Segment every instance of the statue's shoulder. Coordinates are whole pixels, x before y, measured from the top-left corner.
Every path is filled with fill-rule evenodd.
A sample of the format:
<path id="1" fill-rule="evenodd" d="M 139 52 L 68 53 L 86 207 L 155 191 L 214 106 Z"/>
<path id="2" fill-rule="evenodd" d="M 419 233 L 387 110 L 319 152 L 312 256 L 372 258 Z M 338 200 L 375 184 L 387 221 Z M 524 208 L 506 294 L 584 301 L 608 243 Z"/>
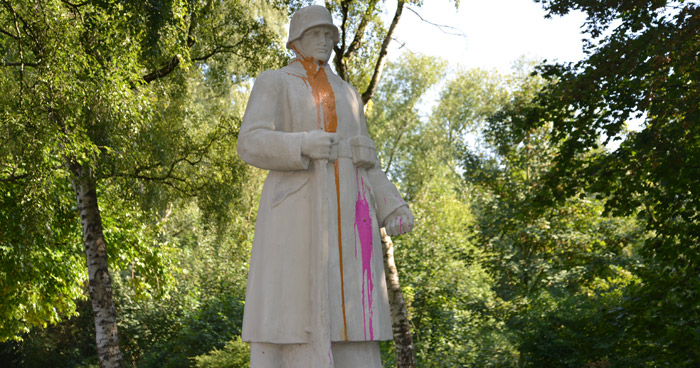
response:
<path id="1" fill-rule="evenodd" d="M 345 87 L 352 87 L 349 83 L 338 76 L 329 66 L 327 70 L 327 75 L 330 82 L 342 85 Z"/>
<path id="2" fill-rule="evenodd" d="M 353 85 L 339 77 L 337 74 L 330 69 L 328 69 L 327 75 L 330 83 L 336 86 L 339 86 L 352 94 L 357 94 L 357 92 Z"/>
<path id="3" fill-rule="evenodd" d="M 294 77 L 307 78 L 306 72 L 299 62 L 292 61 L 287 65 L 278 70 L 283 78 Z"/>
<path id="4" fill-rule="evenodd" d="M 283 76 L 281 70 L 266 70 L 259 74 L 255 81 L 255 85 L 266 85 L 270 84 L 274 85 L 280 83 Z"/>

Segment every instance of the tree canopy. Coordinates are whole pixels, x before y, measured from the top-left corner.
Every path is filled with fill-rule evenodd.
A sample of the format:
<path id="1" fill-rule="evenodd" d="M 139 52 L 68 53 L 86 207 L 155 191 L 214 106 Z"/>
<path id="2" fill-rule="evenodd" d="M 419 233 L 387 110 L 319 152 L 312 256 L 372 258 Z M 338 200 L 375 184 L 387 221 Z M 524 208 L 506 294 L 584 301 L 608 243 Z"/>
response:
<path id="1" fill-rule="evenodd" d="M 2 168 L 1 177 L 3 239 L 2 300 L 2 339 L 17 337 L 30 327 L 46 325 L 74 313 L 76 300 L 84 286 L 84 261 L 74 252 L 80 248 L 77 209 L 80 213 L 89 274 L 89 287 L 95 316 L 113 315 L 110 280 L 106 259 L 108 253 L 114 270 L 130 268 L 144 289 L 156 291 L 168 283 L 167 241 L 164 245 L 158 228 L 181 198 L 195 198 L 205 212 L 225 219 L 225 210 L 236 197 L 236 183 L 240 183 L 241 165 L 227 148 L 235 143 L 237 107 L 232 107 L 236 89 L 248 76 L 283 60 L 279 21 L 285 14 L 265 3 L 163 2 L 128 3 L 107 1 L 89 1 L 74 4 L 66 1 L 3 1 L 0 13 L 0 43 L 4 61 L 0 73 L 2 117 Z"/>
<path id="2" fill-rule="evenodd" d="M 585 11 L 588 19 L 584 29 L 589 36 L 585 46 L 586 58 L 574 64 L 544 64 L 538 67 L 538 74 L 551 81 L 528 107 L 505 114 L 504 119 L 519 135 L 550 123 L 553 142 L 561 147 L 554 166 L 546 175 L 546 185 L 540 194 L 540 200 L 558 202 L 575 193 L 589 193 L 605 200 L 606 214 L 633 216 L 640 220 L 648 234 L 640 251 L 645 263 L 637 270 L 642 280 L 629 288 L 629 303 L 622 306 L 618 318 L 627 322 L 624 329 L 640 339 L 638 345 L 630 346 L 630 354 L 640 358 L 665 357 L 680 367 L 697 360 L 698 295 L 698 251 L 700 223 L 697 214 L 700 209 L 697 161 L 700 153 L 700 132 L 697 124 L 699 103 L 697 50 L 700 46 L 700 8 L 697 3 L 688 1 L 540 1 L 551 16 L 561 15 L 573 10 Z M 620 147 L 611 152 L 598 147 L 611 141 L 620 141 Z M 630 131 L 627 127 L 631 120 L 640 123 L 639 131 Z"/>
<path id="3" fill-rule="evenodd" d="M 538 0 L 550 18 L 582 10 L 585 58 L 572 64 L 519 60 L 510 73 L 456 67 L 439 58 L 406 51 L 390 60 L 387 47 L 404 10 L 431 6 L 419 1 L 332 1 L 325 2 L 341 30 L 331 67 L 362 94 L 369 128 L 384 171 L 395 182 L 417 218 L 414 232 L 393 239 L 392 248 L 406 309 L 416 367 L 695 367 L 700 360 L 699 182 L 700 140 L 699 91 L 700 5 L 692 1 Z M 309 1 L 124 1 L 0 0 L 0 307 L 0 359 L 18 367 L 80 367 L 132 365 L 139 367 L 199 367 L 248 366 L 248 346 L 240 340 L 247 266 L 264 172 L 245 165 L 235 154 L 237 134 L 253 78 L 263 70 L 282 66 L 291 55 L 284 47 L 287 17 Z M 112 294 L 113 323 L 121 358 L 110 364 L 100 346 L 95 307 Z M 404 367 L 405 361 L 394 354 L 406 347 L 390 342 L 382 343 L 383 365 Z"/>

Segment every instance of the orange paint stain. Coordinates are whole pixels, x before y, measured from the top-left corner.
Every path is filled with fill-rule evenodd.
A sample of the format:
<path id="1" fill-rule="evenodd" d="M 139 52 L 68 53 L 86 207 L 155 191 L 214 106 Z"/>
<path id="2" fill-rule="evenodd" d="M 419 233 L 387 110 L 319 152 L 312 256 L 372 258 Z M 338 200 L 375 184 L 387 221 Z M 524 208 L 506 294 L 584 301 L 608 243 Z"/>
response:
<path id="1" fill-rule="evenodd" d="M 306 81 L 311 88 L 312 95 L 316 104 L 318 129 L 323 129 L 327 132 L 336 133 L 338 121 L 336 109 L 335 96 L 323 66 L 314 62 L 312 58 L 304 57 L 292 44 L 292 49 L 301 57 L 295 62 L 300 62 L 305 71 L 307 76 Z M 338 159 L 334 163 L 335 184 L 337 204 L 338 238 L 342 307 L 344 340 L 348 341 L 344 286 L 343 263 L 341 220 L 340 193 L 339 168 Z"/>

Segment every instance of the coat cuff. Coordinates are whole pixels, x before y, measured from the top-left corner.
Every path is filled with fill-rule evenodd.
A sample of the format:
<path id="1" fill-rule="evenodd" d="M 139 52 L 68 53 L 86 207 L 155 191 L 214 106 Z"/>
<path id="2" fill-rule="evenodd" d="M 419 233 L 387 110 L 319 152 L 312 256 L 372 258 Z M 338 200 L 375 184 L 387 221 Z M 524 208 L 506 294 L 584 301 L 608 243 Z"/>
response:
<path id="1" fill-rule="evenodd" d="M 382 185 L 374 187 L 375 193 L 375 197 L 377 201 L 377 219 L 381 227 L 383 226 L 387 217 L 397 209 L 403 206 L 409 206 L 401 197 L 393 183 L 387 181 L 387 182 Z"/>

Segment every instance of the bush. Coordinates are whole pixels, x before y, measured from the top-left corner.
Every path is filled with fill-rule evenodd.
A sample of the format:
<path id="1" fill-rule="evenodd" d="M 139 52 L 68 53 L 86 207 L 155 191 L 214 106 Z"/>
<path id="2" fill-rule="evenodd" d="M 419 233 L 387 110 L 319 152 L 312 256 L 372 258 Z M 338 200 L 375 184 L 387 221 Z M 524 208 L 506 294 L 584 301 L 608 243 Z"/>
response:
<path id="1" fill-rule="evenodd" d="M 196 368 L 241 368 L 250 366 L 250 351 L 249 344 L 242 342 L 239 336 L 228 342 L 226 344 L 222 350 L 215 349 L 206 354 L 195 357 L 193 359 L 196 363 Z"/>

